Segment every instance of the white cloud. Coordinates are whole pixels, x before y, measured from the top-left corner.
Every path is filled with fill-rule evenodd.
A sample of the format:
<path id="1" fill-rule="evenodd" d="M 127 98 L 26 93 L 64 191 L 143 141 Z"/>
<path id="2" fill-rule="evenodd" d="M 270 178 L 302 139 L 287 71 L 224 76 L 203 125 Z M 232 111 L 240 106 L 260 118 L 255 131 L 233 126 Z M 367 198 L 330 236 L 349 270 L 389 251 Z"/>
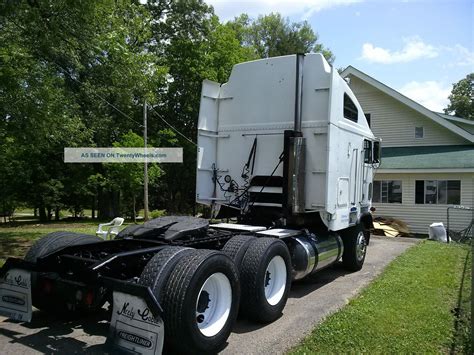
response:
<path id="1" fill-rule="evenodd" d="M 361 58 L 374 63 L 390 64 L 395 63 L 403 63 L 412 61 L 423 58 L 433 58 L 438 56 L 439 50 L 435 47 L 429 44 L 424 43 L 419 37 L 415 36 L 416 37 L 404 38 L 404 47 L 398 51 L 393 51 L 381 47 L 377 47 L 370 43 L 364 43 L 362 49 L 362 54 Z"/>
<path id="2" fill-rule="evenodd" d="M 449 66 L 469 66 L 473 67 L 474 65 L 474 52 L 469 50 L 469 49 L 459 44 L 457 44 L 451 47 L 441 47 L 453 56 L 453 59 Z"/>
<path id="3" fill-rule="evenodd" d="M 452 88 L 450 85 L 443 85 L 442 83 L 435 81 L 428 81 L 422 82 L 412 81 L 403 86 L 398 91 L 429 109 L 441 113 L 448 103 L 448 97 Z"/>
<path id="4" fill-rule="evenodd" d="M 404 39 L 404 45 L 402 49 L 398 51 L 394 51 L 380 47 L 377 47 L 371 43 L 364 43 L 362 47 L 362 54 L 360 58 L 373 63 L 389 64 L 398 63 L 405 63 L 420 59 L 426 59 L 443 56 L 450 62 L 444 67 L 465 66 L 474 66 L 474 52 L 465 47 L 460 44 L 455 44 L 451 46 L 436 46 L 423 42 L 418 35 Z"/>
<path id="5" fill-rule="evenodd" d="M 306 19 L 315 13 L 329 8 L 362 2 L 364 0 L 206 0 L 206 3 L 213 6 L 217 15 L 223 20 L 230 20 L 242 13 L 246 13 L 252 17 L 262 14 L 267 14 L 273 12 L 279 12 L 282 16 L 301 15 L 302 19 Z"/>

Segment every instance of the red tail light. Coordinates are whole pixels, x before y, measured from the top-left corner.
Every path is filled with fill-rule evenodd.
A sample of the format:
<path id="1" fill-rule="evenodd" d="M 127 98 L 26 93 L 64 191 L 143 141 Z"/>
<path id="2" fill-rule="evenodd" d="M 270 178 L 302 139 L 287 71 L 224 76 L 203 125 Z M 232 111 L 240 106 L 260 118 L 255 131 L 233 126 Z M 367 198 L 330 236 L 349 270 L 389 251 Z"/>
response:
<path id="1" fill-rule="evenodd" d="M 89 306 L 91 306 L 94 300 L 94 295 L 92 291 L 88 291 L 85 298 L 85 304 Z"/>

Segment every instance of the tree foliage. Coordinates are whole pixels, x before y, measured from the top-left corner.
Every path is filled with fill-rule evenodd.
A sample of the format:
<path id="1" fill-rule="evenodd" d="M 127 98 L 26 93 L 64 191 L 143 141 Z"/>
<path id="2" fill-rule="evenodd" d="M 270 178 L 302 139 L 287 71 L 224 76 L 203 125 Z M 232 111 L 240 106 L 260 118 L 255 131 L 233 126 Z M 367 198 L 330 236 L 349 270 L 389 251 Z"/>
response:
<path id="1" fill-rule="evenodd" d="M 112 186 L 117 190 L 119 190 L 123 201 L 120 211 L 123 215 L 130 216 L 135 219 L 137 212 L 137 200 L 141 200 L 143 194 L 144 174 L 144 165 L 136 163 L 111 163 L 109 164 L 104 164 L 108 179 L 107 185 Z M 118 141 L 113 143 L 113 147 L 125 147 L 129 148 L 138 147 L 144 147 L 144 139 L 139 135 L 131 131 L 129 131 L 122 136 Z M 153 185 L 157 183 L 159 178 L 162 174 L 162 170 L 155 162 L 148 165 L 148 174 L 149 184 Z"/>
<path id="2" fill-rule="evenodd" d="M 75 216 L 81 214 L 83 209 L 90 208 L 104 219 L 124 213 L 133 215 L 142 202 L 143 164 L 63 164 L 63 151 L 65 147 L 132 145 L 142 146 L 142 105 L 145 100 L 150 104 L 148 131 L 150 146 L 184 147 L 184 164 L 154 165 L 150 167 L 150 208 L 183 213 L 190 211 L 194 204 L 196 148 L 192 142 L 197 135 L 197 121 L 202 80 L 207 79 L 225 83 L 234 64 L 263 57 L 301 52 L 322 51 L 330 61 L 333 54 L 320 44 L 317 36 L 307 23 L 291 23 L 276 13 L 253 20 L 243 15 L 226 24 L 221 23 L 211 7 L 200 0 L 149 0 L 145 5 L 136 0 L 117 1 L 107 0 L 85 1 L 55 0 L 8 0 L 0 4 L 0 203 L 2 213 L 20 205 L 38 209 L 42 220 L 52 219 L 53 213 L 58 217 L 60 209 L 69 209 Z"/>
<path id="3" fill-rule="evenodd" d="M 82 209 L 93 205 L 93 192 L 88 189 L 88 175 L 104 171 L 102 166 L 76 166 L 63 164 L 63 147 L 92 146 L 110 146 L 123 132 L 132 129 L 141 130 L 137 122 L 141 122 L 141 106 L 144 99 L 153 100 L 157 97 L 155 88 L 163 85 L 166 67 L 159 65 L 154 54 L 146 50 L 148 43 L 152 40 L 149 25 L 151 18 L 142 5 L 131 3 L 117 3 L 110 1 L 85 2 L 51 1 L 24 1 L 8 2 L 3 5 L 1 21 L 2 31 L 0 37 L 2 51 L 0 113 L 2 128 L 9 139 L 5 141 L 12 153 L 9 170 L 3 174 L 16 174 L 9 188 L 18 199 L 38 208 L 42 219 L 51 218 L 51 210 L 68 207 L 76 214 Z"/>
<path id="4" fill-rule="evenodd" d="M 467 119 L 474 120 L 474 73 L 470 73 L 463 79 L 454 84 L 450 96 L 448 97 L 450 102 L 447 108 L 444 110 L 446 114 L 450 114 Z"/>
<path id="5" fill-rule="evenodd" d="M 255 58 L 251 51 L 241 46 L 234 31 L 230 28 L 221 24 L 218 19 L 213 13 L 211 8 L 201 1 L 195 0 L 190 1 L 154 2 L 149 2 L 148 6 L 154 18 L 164 19 L 152 25 L 153 37 L 162 39 L 164 46 L 155 45 L 154 49 L 157 55 L 163 57 L 164 63 L 168 68 L 167 84 L 163 91 L 162 99 L 156 110 L 164 117 L 172 118 L 173 125 L 187 137 L 194 141 L 197 136 L 197 120 L 199 108 L 202 80 L 208 79 L 220 82 L 226 81 L 234 64 Z M 159 194 L 167 211 L 176 212 L 188 211 L 194 206 L 195 192 L 195 181 L 196 147 L 187 140 L 177 137 L 179 144 L 183 147 L 184 165 L 172 164 L 163 167 L 166 173 L 163 179 L 167 188 Z M 180 183 L 175 183 L 178 178 Z"/>
<path id="6" fill-rule="evenodd" d="M 331 64 L 334 60 L 334 56 L 331 51 L 318 42 L 318 35 L 313 30 L 307 21 L 295 23 L 290 23 L 289 19 L 283 17 L 278 12 L 252 19 L 247 15 L 243 14 L 226 24 L 236 32 L 240 42 L 244 47 L 251 48 L 259 58 L 263 58 L 300 53 L 321 52 Z"/>

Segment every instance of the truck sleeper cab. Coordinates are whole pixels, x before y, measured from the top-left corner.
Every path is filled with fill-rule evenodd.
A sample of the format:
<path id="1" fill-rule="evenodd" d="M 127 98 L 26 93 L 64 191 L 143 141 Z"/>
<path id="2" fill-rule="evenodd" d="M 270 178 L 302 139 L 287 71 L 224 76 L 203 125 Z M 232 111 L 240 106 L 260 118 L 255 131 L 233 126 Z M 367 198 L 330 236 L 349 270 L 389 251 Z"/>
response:
<path id="1" fill-rule="evenodd" d="M 228 82 L 223 85 L 205 80 L 203 84 L 198 129 L 198 156 L 196 198 L 197 202 L 211 206 L 216 211 L 224 210 L 221 215 L 236 216 L 242 221 L 252 220 L 256 223 L 307 226 L 307 219 L 319 218 L 326 229 L 333 231 L 341 230 L 357 223 L 361 214 L 367 213 L 369 208 L 374 165 L 378 164 L 380 144 L 371 131 L 361 107 L 347 84 L 325 60 L 321 54 L 310 54 L 305 56 L 295 55 L 260 60 L 235 65 Z M 254 209 L 259 210 L 259 215 L 270 216 L 266 220 L 255 217 Z"/>
<path id="2" fill-rule="evenodd" d="M 19 320 L 32 320 L 32 305 L 45 311 L 81 315 L 95 311 L 108 302 L 112 310 L 108 343 L 115 348 L 136 353 L 153 354 L 180 352 L 187 353 L 214 353 L 222 350 L 239 314 L 256 322 L 273 322 L 281 316 L 287 301 L 292 281 L 306 277 L 339 261 L 350 271 L 360 270 L 364 264 L 371 220 L 369 211 L 373 170 L 378 165 L 380 143 L 371 133 L 359 104 L 345 82 L 320 54 L 279 57 L 239 64 L 234 67 L 228 83 L 220 84 L 207 81 L 203 83 L 199 120 L 196 202 L 209 205 L 216 216 L 236 219 L 236 223 L 210 223 L 205 219 L 186 216 L 167 216 L 125 228 L 112 240 L 103 240 L 95 236 L 64 232 L 51 233 L 36 242 L 23 259 L 9 258 L 0 271 L 0 314 Z"/>

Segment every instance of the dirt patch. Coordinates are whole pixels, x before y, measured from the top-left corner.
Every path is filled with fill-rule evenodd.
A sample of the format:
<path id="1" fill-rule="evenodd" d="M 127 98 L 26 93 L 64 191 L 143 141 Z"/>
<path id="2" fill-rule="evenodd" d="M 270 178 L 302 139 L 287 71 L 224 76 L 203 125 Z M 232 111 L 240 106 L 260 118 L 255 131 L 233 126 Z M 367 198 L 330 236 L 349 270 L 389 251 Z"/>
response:
<path id="1" fill-rule="evenodd" d="M 23 238 L 19 237 L 13 238 L 2 238 L 0 245 L 0 258 L 5 259 L 9 257 L 22 257 L 26 254 L 28 250 L 37 238 Z"/>

